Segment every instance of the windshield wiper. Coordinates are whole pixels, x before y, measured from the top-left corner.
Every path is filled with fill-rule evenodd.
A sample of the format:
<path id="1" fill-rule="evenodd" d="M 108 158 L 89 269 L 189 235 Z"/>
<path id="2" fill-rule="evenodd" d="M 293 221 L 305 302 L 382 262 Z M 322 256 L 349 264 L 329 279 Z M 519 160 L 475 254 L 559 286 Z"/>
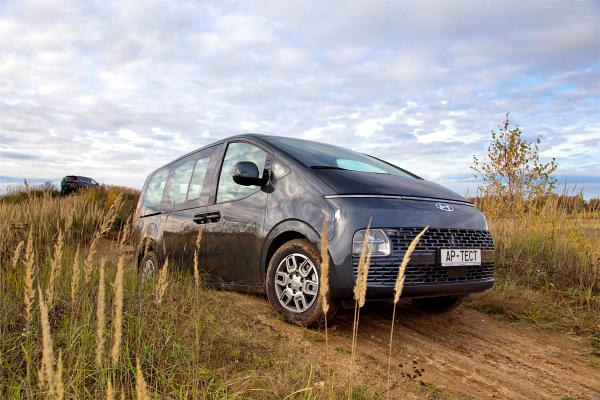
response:
<path id="1" fill-rule="evenodd" d="M 332 166 L 312 166 L 309 168 L 314 169 L 327 169 L 342 170 L 346 170 L 346 169 L 338 167 Z"/>

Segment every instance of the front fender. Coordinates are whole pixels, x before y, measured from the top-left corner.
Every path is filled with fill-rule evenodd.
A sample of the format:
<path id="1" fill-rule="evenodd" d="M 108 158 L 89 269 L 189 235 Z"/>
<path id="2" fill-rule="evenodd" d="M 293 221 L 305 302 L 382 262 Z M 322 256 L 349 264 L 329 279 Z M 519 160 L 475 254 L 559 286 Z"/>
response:
<path id="1" fill-rule="evenodd" d="M 299 220 L 291 219 L 282 222 L 273 227 L 266 237 L 261 251 L 262 281 L 266 282 L 267 259 L 270 247 L 276 239 L 282 235 L 293 233 L 301 235 L 306 238 L 312 243 L 319 253 L 321 252 L 321 235 L 312 227 L 308 224 Z M 329 277 L 329 285 L 333 293 L 337 291 L 337 278 L 336 269 L 333 265 L 331 254 L 328 250 L 330 262 Z"/>

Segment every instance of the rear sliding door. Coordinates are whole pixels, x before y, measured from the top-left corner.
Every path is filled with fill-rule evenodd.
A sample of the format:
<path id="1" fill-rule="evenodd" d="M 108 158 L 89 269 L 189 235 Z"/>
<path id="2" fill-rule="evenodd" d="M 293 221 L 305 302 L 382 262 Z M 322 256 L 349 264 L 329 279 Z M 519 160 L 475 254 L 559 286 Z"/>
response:
<path id="1" fill-rule="evenodd" d="M 198 232 L 204 223 L 194 216 L 205 211 L 208 203 L 212 178 L 218 155 L 221 145 L 217 145 L 193 154 L 179 161 L 174 165 L 170 187 L 165 196 L 169 210 L 165 233 L 165 246 L 170 262 L 175 266 L 187 269 L 193 268 L 194 256 L 197 250 L 200 269 L 205 269 L 205 234 L 201 242 L 197 244 Z"/>

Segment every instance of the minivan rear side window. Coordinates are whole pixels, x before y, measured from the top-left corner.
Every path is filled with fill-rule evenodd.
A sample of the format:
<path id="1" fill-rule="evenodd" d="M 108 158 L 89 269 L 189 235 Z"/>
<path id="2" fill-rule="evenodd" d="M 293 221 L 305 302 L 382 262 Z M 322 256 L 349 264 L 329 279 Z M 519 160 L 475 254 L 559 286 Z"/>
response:
<path id="1" fill-rule="evenodd" d="M 195 161 L 191 161 L 178 166 L 174 174 L 170 189 L 169 197 L 171 202 L 176 204 L 180 204 L 186 201 L 186 197 L 188 190 L 190 181 L 194 167 Z"/>
<path id="2" fill-rule="evenodd" d="M 154 207 L 160 204 L 162 200 L 163 193 L 169 173 L 169 169 L 165 169 L 154 176 L 149 183 L 145 198 L 144 197 L 143 203 L 145 207 Z"/>
<path id="3" fill-rule="evenodd" d="M 250 144 L 241 142 L 235 142 L 229 144 L 223 163 L 220 174 L 217 196 L 217 203 L 232 201 L 241 199 L 249 196 L 260 190 L 260 186 L 243 186 L 234 182 L 232 178 L 232 173 L 234 165 L 239 162 L 246 161 L 250 161 L 257 165 L 260 175 L 264 169 L 266 158 L 266 152 Z"/>
<path id="4" fill-rule="evenodd" d="M 188 196 L 188 200 L 194 200 L 200 198 L 202 191 L 208 168 L 210 160 L 210 156 L 201 159 L 197 161 L 193 174 L 191 182 Z"/>

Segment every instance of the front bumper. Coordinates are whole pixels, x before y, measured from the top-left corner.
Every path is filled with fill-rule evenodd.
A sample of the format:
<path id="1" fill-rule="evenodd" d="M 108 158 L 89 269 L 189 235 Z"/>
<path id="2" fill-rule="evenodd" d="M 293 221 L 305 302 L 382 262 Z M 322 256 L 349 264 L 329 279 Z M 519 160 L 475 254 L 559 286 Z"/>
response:
<path id="1" fill-rule="evenodd" d="M 494 245 L 484 217 L 477 209 L 468 205 L 456 205 L 453 212 L 445 212 L 438 209 L 431 202 L 399 200 L 399 201 L 363 199 L 337 199 L 331 202 L 333 208 L 339 210 L 339 217 L 335 222 L 335 235 L 329 247 L 335 267 L 336 281 L 331 286 L 333 296 L 343 299 L 352 299 L 357 274 L 358 258 L 351 255 L 352 236 L 357 230 L 366 228 L 371 221 L 371 228 L 384 229 L 392 241 L 392 255 L 385 257 L 371 258 L 367 284 L 367 300 L 388 300 L 394 298 L 394 287 L 402 260 L 410 243 L 425 226 L 430 226 L 412 254 L 406 270 L 402 298 L 411 298 L 445 296 L 460 296 L 483 291 L 494 286 Z M 468 267 L 467 273 L 457 274 L 448 267 L 442 267 L 439 258 L 439 248 L 466 248 L 481 249 L 481 265 Z"/>

